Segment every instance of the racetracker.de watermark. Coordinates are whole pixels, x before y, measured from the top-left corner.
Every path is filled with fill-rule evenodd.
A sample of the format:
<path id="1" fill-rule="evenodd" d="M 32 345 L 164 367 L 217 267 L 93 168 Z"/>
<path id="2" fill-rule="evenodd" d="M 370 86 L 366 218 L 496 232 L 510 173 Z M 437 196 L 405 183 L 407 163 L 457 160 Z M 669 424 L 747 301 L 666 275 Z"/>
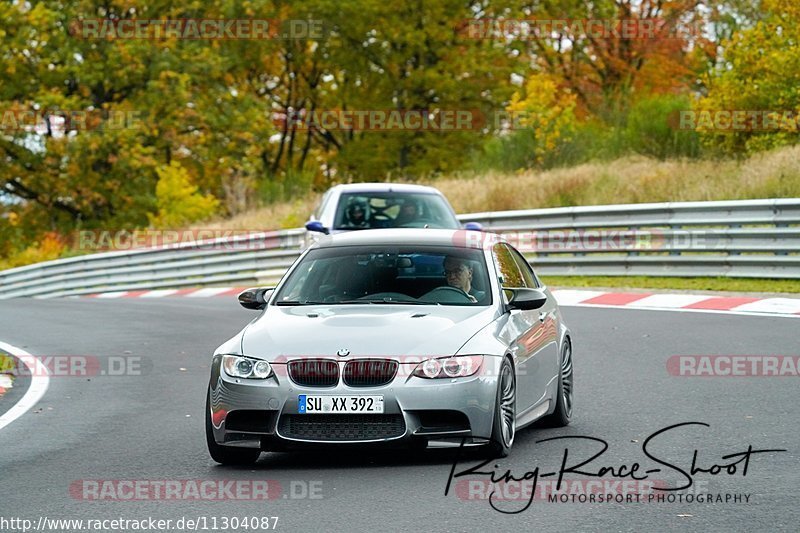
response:
<path id="1" fill-rule="evenodd" d="M 377 378 L 407 379 L 413 376 L 420 376 L 423 365 L 429 361 L 436 361 L 442 370 L 448 363 L 459 369 L 458 373 L 451 376 L 442 372 L 438 375 L 443 378 L 453 378 L 494 377 L 499 376 L 502 369 L 503 357 L 480 355 L 362 355 L 334 356 L 328 353 L 319 355 L 279 355 L 270 362 L 273 373 L 279 377 L 286 377 L 292 372 L 301 374 L 306 378 L 335 378 L 345 373 L 350 380 L 365 380 Z M 548 343 L 548 336 L 530 333 L 519 338 L 532 351 Z M 548 320 L 546 333 L 554 333 L 555 321 Z M 527 367 L 517 367 L 517 375 L 526 375 Z"/>
<path id="2" fill-rule="evenodd" d="M 12 133 L 19 132 L 37 132 L 37 133 L 105 130 L 121 130 L 139 127 L 142 123 L 141 112 L 134 110 L 129 111 L 119 110 L 76 110 L 54 109 L 22 110 L 9 110 L 2 111 L 0 115 L 0 132 Z"/>
<path id="3" fill-rule="evenodd" d="M 455 485 L 455 494 L 462 501 L 524 502 L 528 501 L 554 503 L 563 503 L 571 499 L 580 501 L 582 499 L 596 503 L 614 502 L 619 503 L 632 503 L 646 501 L 647 496 L 654 493 L 654 486 L 664 486 L 665 482 L 656 480 L 610 480 L 562 479 L 559 486 L 559 480 L 524 479 L 518 480 L 502 480 L 495 482 L 485 479 L 466 479 L 458 479 Z"/>
<path id="4" fill-rule="evenodd" d="M 141 376 L 149 374 L 153 367 L 153 360 L 147 357 L 130 355 L 118 356 L 70 355 L 50 355 L 28 356 L 14 357 L 15 364 L 11 371 L 15 376 L 47 376 L 51 378 L 70 377 L 76 378 L 99 377 L 105 376 L 114 377 Z"/>
<path id="5" fill-rule="evenodd" d="M 656 18 L 586 19 L 531 17 L 529 18 L 487 18 L 462 20 L 456 26 L 457 33 L 463 38 L 472 39 L 532 40 L 549 39 L 562 39 L 568 37 L 575 39 L 608 40 L 635 40 L 680 39 L 702 35 L 703 31 L 703 23 L 688 23 L 674 24 L 666 19 Z"/>
<path id="6" fill-rule="evenodd" d="M 302 237 L 284 232 L 259 230 L 209 229 L 171 229 L 121 230 L 101 229 L 76 231 L 73 235 L 73 248 L 84 251 L 116 251 L 154 248 L 183 249 L 190 251 L 199 249 L 208 250 L 258 250 L 284 248 L 295 248 L 300 245 Z"/>
<path id="7" fill-rule="evenodd" d="M 288 39 L 320 39 L 324 37 L 325 29 L 322 19 L 262 19 L 254 18 L 232 19 L 227 18 L 209 19 L 186 18 L 180 19 L 95 19 L 73 19 L 69 25 L 70 34 L 75 38 L 84 39 L 119 40 L 153 40 L 168 39 L 191 40 L 265 40 Z"/>
<path id="8" fill-rule="evenodd" d="M 324 498 L 322 480 L 291 480 L 285 483 L 275 479 L 81 479 L 71 482 L 68 491 L 71 498 L 82 501 L 266 501 L 280 499 L 305 500 L 319 500 Z"/>
<path id="9" fill-rule="evenodd" d="M 780 131 L 797 133 L 800 129 L 800 112 L 789 110 L 743 110 L 718 109 L 714 110 L 682 110 L 674 112 L 668 116 L 668 123 L 672 129 L 676 130 L 726 133 L 747 132 L 773 132 Z"/>
<path id="10" fill-rule="evenodd" d="M 450 132 L 455 131 L 504 131 L 530 129 L 543 119 L 539 113 L 524 111 L 511 111 L 504 109 L 485 110 L 465 109 L 319 109 L 312 110 L 301 109 L 273 114 L 273 124 L 280 130 L 315 131 L 401 132 L 406 131 Z"/>
<path id="11" fill-rule="evenodd" d="M 301 110 L 287 114 L 278 114 L 273 119 L 274 124 L 281 129 L 305 131 L 313 130 L 328 131 L 351 131 L 374 132 L 399 131 L 479 131 L 487 124 L 487 117 L 482 111 L 473 109 L 438 109 L 434 110 L 420 109 L 358 109 L 352 110 L 330 109 L 309 111 Z"/>
<path id="12" fill-rule="evenodd" d="M 598 229 L 580 230 L 570 229 L 538 230 L 508 230 L 488 228 L 482 231 L 466 230 L 456 231 L 453 236 L 453 243 L 458 246 L 482 249 L 489 249 L 500 241 L 507 242 L 522 252 L 529 253 L 650 252 L 686 251 L 699 252 L 726 249 L 729 240 L 724 231 L 718 230 L 666 230 L 657 228 L 649 229 Z"/>
<path id="13" fill-rule="evenodd" d="M 668 372 L 671 376 L 686 377 L 798 377 L 800 373 L 800 356 L 784 355 L 673 355 L 667 360 L 666 367 Z"/>

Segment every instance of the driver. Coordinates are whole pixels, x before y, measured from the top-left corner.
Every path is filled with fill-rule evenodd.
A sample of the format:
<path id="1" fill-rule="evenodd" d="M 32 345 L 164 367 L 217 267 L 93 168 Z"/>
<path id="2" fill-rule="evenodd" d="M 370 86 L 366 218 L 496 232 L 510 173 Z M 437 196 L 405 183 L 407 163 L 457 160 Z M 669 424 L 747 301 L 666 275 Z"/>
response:
<path id="1" fill-rule="evenodd" d="M 444 262 L 444 268 L 446 280 L 449 286 L 463 290 L 469 297 L 474 304 L 485 297 L 484 291 L 475 290 L 472 286 L 472 279 L 474 270 L 469 261 L 453 256 L 448 256 Z"/>
<path id="2" fill-rule="evenodd" d="M 415 201 L 410 199 L 408 199 L 401 205 L 399 215 L 394 219 L 394 224 L 396 227 L 415 222 L 419 219 L 420 213 L 419 207 Z"/>

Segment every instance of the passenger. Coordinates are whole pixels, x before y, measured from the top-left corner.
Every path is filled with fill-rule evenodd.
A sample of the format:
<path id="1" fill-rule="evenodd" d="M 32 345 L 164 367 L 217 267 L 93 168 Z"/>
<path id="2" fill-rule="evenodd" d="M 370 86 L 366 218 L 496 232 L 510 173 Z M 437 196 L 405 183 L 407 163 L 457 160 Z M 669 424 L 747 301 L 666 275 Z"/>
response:
<path id="1" fill-rule="evenodd" d="M 351 197 L 348 201 L 345 213 L 345 220 L 343 226 L 350 228 L 366 228 L 370 227 L 369 218 L 369 206 L 366 200 L 360 197 Z"/>

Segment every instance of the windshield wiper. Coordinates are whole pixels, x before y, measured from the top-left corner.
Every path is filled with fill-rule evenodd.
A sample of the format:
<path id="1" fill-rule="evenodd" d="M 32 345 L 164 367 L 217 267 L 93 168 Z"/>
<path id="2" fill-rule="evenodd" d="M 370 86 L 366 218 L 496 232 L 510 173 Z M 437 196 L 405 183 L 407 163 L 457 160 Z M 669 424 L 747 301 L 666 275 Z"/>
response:
<path id="1" fill-rule="evenodd" d="M 287 300 L 276 302 L 276 306 L 293 306 L 316 305 L 330 305 L 328 306 L 339 305 L 368 304 L 384 304 L 407 305 L 442 305 L 437 302 L 424 302 L 413 300 L 398 300 L 386 298 L 387 299 L 356 299 L 324 302 L 320 301 L 311 301 Z"/>
<path id="2" fill-rule="evenodd" d="M 422 302 L 414 300 L 399 300 L 387 298 L 382 299 L 359 299 L 339 301 L 335 303 L 344 304 L 358 304 L 362 303 L 375 304 L 383 304 L 416 305 L 439 305 L 438 303 L 430 302 Z"/>

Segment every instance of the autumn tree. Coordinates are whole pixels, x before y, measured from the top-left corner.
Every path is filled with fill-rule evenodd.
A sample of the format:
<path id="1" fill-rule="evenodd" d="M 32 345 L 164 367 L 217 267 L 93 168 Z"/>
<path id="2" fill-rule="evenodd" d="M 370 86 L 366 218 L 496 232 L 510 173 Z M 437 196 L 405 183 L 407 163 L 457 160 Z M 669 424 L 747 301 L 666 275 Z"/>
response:
<path id="1" fill-rule="evenodd" d="M 721 45 L 723 50 L 720 65 L 705 78 L 709 93 L 695 107 L 697 129 L 702 132 L 705 144 L 726 154 L 740 155 L 798 142 L 798 118 L 800 114 L 800 4 L 792 0 L 763 0 L 764 16 L 751 27 L 735 34 Z M 721 122 L 719 112 L 742 112 L 753 111 L 758 114 L 745 116 L 740 127 L 729 126 L 727 116 Z"/>

